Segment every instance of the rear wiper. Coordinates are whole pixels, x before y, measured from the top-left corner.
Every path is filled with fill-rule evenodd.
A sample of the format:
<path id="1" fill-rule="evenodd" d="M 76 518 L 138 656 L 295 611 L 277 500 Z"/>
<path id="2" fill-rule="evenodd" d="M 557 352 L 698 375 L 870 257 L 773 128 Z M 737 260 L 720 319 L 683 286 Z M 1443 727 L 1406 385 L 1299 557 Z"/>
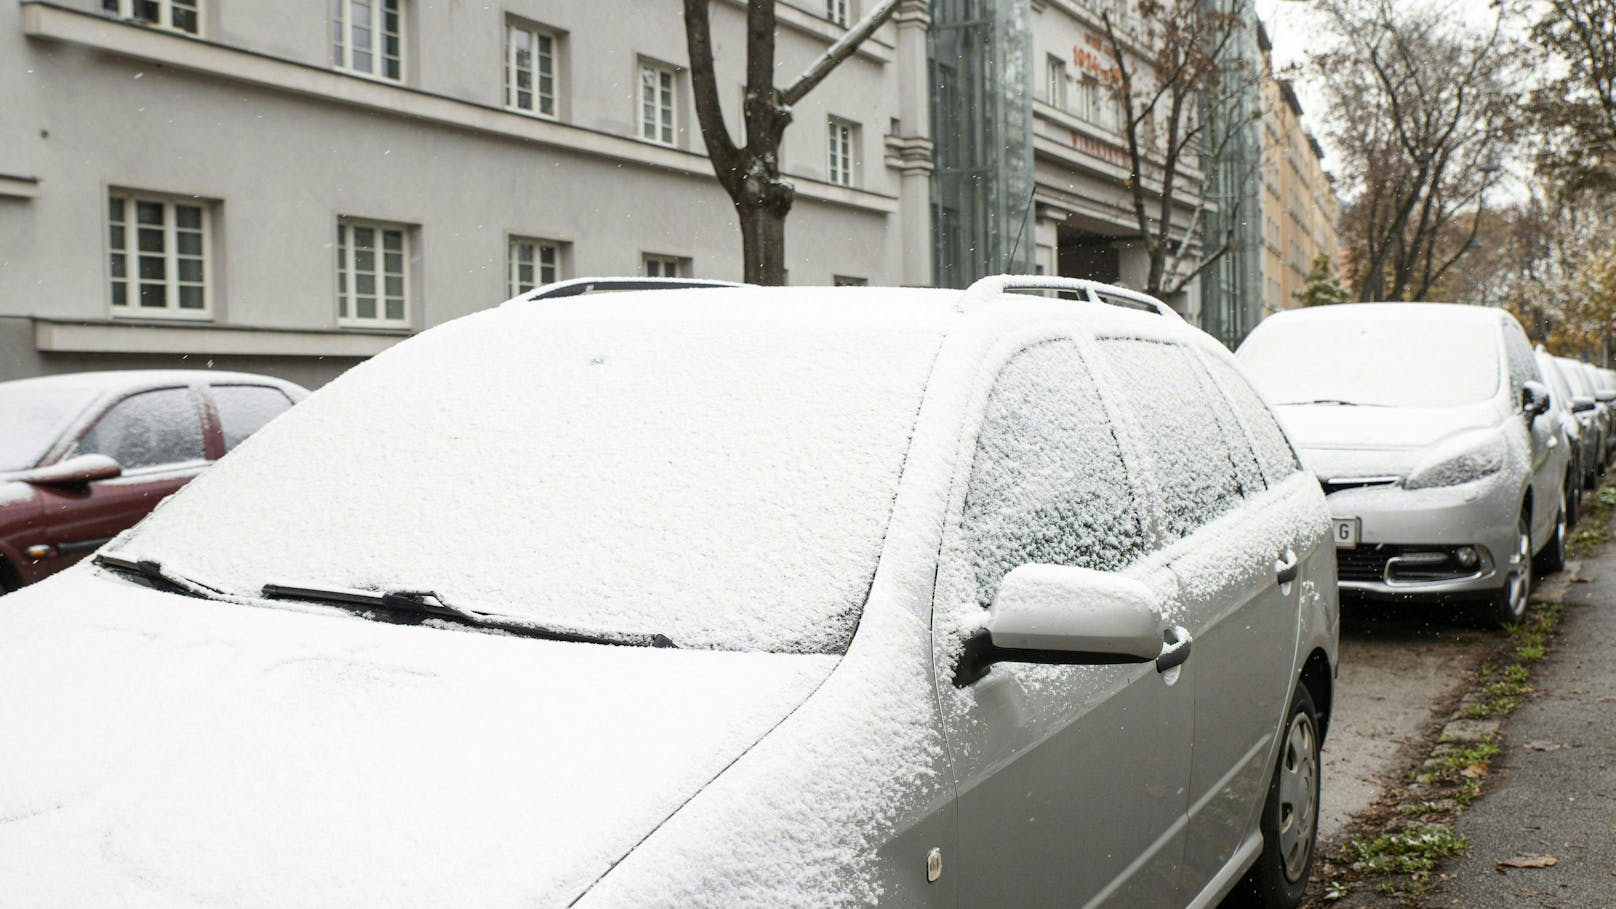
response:
<path id="1" fill-rule="evenodd" d="M 164 570 L 159 562 L 150 560 L 135 560 L 108 554 L 96 554 L 91 561 L 99 567 L 131 576 L 150 588 L 170 593 L 211 600 L 220 596 L 221 592 L 209 586 L 175 573 Z"/>
<path id="2" fill-rule="evenodd" d="M 437 619 L 521 636 L 566 642 L 662 648 L 677 648 L 676 644 L 665 635 L 657 634 L 588 632 L 543 626 L 520 617 L 470 610 L 448 605 L 436 593 L 401 591 L 380 592 L 317 588 L 266 583 L 261 594 L 268 599 L 296 600 L 333 605 L 361 612 L 381 611 L 390 615 L 388 620 L 403 624 L 417 624 L 429 619 Z"/>

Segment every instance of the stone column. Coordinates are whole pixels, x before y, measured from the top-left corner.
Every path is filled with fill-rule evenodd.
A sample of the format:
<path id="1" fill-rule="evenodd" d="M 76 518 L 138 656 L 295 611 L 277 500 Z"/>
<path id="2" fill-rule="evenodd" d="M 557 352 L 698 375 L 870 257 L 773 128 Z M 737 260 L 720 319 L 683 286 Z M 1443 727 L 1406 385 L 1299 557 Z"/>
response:
<path id="1" fill-rule="evenodd" d="M 898 169 L 901 177 L 898 220 L 902 244 L 902 284 L 914 286 L 930 286 L 934 283 L 931 186 L 933 143 L 930 136 L 930 77 L 928 36 L 931 20 L 929 0 L 902 0 L 893 16 L 897 31 L 896 64 L 898 68 L 899 112 L 896 134 L 886 136 L 886 151 L 889 163 Z"/>

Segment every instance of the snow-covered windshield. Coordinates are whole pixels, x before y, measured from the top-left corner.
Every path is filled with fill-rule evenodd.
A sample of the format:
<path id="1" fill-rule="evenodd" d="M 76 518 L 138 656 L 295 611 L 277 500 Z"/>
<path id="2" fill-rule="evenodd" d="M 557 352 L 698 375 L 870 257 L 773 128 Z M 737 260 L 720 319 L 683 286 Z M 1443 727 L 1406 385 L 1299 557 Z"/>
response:
<path id="1" fill-rule="evenodd" d="M 1483 401 L 1498 392 L 1500 380 L 1500 345 L 1497 325 L 1416 308 L 1411 311 L 1393 303 L 1340 307 L 1341 312 L 1313 310 L 1278 316 L 1262 322 L 1239 349 L 1238 356 L 1248 375 L 1272 404 L 1324 403 L 1392 407 L 1450 407 Z"/>
<path id="2" fill-rule="evenodd" d="M 20 471 L 33 467 L 57 439 L 68 423 L 82 411 L 97 394 L 93 389 L 73 386 L 52 386 L 49 379 L 0 383 L 0 472 Z"/>
<path id="3" fill-rule="evenodd" d="M 913 307 L 871 319 L 844 305 L 783 308 L 749 296 L 750 307 L 716 306 L 679 297 L 730 291 L 666 291 L 652 304 L 608 297 L 508 306 L 446 324 L 356 368 L 263 430 L 111 549 L 242 595 L 255 595 L 265 583 L 434 593 L 451 606 L 512 615 L 562 629 L 666 634 L 680 647 L 838 653 L 846 649 L 871 584 L 919 403 L 942 334 L 914 326 Z"/>

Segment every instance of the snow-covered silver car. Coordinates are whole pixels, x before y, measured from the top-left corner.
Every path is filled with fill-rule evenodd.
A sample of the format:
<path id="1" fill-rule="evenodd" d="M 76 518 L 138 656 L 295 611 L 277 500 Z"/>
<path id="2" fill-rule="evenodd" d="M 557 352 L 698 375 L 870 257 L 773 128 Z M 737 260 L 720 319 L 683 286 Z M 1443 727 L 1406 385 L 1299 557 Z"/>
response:
<path id="1" fill-rule="evenodd" d="M 988 279 L 967 292 L 881 288 L 742 288 L 608 294 L 482 311 L 407 340 L 325 386 L 86 563 L 0 604 L 0 894 L 14 906 L 473 907 L 1210 905 L 1238 887 L 1268 907 L 1294 906 L 1306 885 L 1318 819 L 1319 753 L 1330 711 L 1339 624 L 1324 497 L 1227 351 L 1164 308 L 1135 296 L 1066 282 L 1082 301 L 1004 293 L 1016 279 Z"/>
<path id="2" fill-rule="evenodd" d="M 1581 501 L 1584 491 L 1596 487 L 1600 471 L 1602 451 L 1598 434 L 1589 426 L 1595 406 L 1594 400 L 1576 395 L 1563 372 L 1559 360 L 1539 346 L 1534 355 L 1544 382 L 1549 387 L 1553 405 L 1549 411 L 1559 420 L 1569 446 L 1569 474 L 1575 481 L 1568 484 L 1567 507 L 1567 520 L 1574 525 L 1581 510 Z"/>
<path id="3" fill-rule="evenodd" d="M 1501 309 L 1453 304 L 1366 303 L 1286 311 L 1261 322 L 1240 347 L 1237 356 L 1279 416 L 1327 492 L 1342 589 L 1381 598 L 1482 598 L 1494 619 L 1517 621 L 1525 609 L 1534 570 L 1557 571 L 1564 561 L 1569 451 L 1527 338 L 1516 320 Z"/>

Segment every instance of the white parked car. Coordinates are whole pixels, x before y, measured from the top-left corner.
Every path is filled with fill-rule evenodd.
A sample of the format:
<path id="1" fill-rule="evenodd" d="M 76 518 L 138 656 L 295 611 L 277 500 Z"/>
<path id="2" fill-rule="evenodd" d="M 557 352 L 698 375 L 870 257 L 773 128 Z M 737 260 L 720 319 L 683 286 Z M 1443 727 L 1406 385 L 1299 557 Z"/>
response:
<path id="1" fill-rule="evenodd" d="M 0 893 L 6 906 L 476 907 L 1210 905 L 1237 889 L 1258 906 L 1294 907 L 1306 887 L 1318 822 L 1319 752 L 1329 718 L 1339 629 L 1324 497 L 1227 351 L 1149 298 L 1067 282 L 1083 301 L 1004 293 L 1017 279 L 987 279 L 967 292 L 878 288 L 733 288 L 607 294 L 489 310 L 424 332 L 342 375 L 85 563 L 0 603 Z"/>
<path id="2" fill-rule="evenodd" d="M 1341 588 L 1375 598 L 1481 599 L 1493 619 L 1518 621 L 1526 606 L 1534 567 L 1551 572 L 1563 566 L 1568 490 L 1578 479 L 1570 472 L 1570 450 L 1527 338 L 1516 320 L 1504 310 L 1452 304 L 1366 303 L 1291 310 L 1262 321 L 1241 346 L 1237 356 L 1280 417 L 1329 496 Z"/>

